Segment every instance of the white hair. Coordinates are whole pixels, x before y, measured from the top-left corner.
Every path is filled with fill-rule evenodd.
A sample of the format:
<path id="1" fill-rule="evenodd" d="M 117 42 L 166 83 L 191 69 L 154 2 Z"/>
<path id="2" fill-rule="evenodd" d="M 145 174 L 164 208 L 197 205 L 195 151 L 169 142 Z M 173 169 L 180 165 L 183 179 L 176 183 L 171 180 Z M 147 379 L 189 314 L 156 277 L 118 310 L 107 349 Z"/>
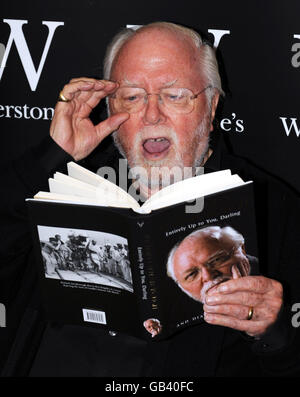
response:
<path id="1" fill-rule="evenodd" d="M 234 248 L 238 249 L 244 245 L 244 240 L 243 236 L 234 229 L 232 227 L 228 226 L 222 228 L 219 226 L 211 226 L 196 230 L 187 236 L 181 241 L 176 244 L 171 250 L 168 256 L 167 265 L 167 272 L 168 276 L 172 278 L 177 283 L 177 279 L 174 272 L 174 256 L 177 249 L 181 243 L 188 239 L 192 237 L 196 238 L 200 238 L 204 237 L 216 240 L 230 243 Z"/>
<path id="2" fill-rule="evenodd" d="M 205 85 L 213 87 L 205 91 L 209 106 L 211 106 L 211 102 L 216 90 L 219 94 L 224 95 L 222 87 L 214 48 L 202 40 L 200 34 L 193 30 L 177 24 L 166 22 L 155 22 L 140 27 L 136 29 L 129 28 L 125 28 L 114 37 L 108 47 L 106 53 L 104 60 L 104 78 L 108 80 L 110 79 L 113 64 L 119 52 L 125 43 L 133 37 L 141 32 L 150 28 L 156 28 L 168 30 L 180 35 L 184 35 L 190 38 L 199 51 L 201 72 L 205 80 Z"/>

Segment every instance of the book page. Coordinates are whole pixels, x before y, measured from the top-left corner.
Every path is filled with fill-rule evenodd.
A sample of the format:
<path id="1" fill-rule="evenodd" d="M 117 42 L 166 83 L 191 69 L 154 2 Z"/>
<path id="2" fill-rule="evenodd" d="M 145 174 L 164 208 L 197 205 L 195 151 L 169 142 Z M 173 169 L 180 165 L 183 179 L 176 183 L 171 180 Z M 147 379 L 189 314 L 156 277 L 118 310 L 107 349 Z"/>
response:
<path id="1" fill-rule="evenodd" d="M 73 162 L 70 162 L 67 164 L 69 176 L 73 178 L 95 187 L 98 189 L 98 192 L 102 192 L 106 194 L 110 194 L 117 198 L 117 200 L 128 202 L 128 207 L 132 208 L 140 207 L 136 200 L 121 188 L 108 180 L 84 168 Z"/>
<path id="2" fill-rule="evenodd" d="M 194 186 L 195 181 L 203 181 L 200 183 L 206 183 L 210 182 L 216 184 L 220 181 L 225 178 L 231 178 L 231 170 L 227 169 L 227 170 L 216 171 L 216 172 L 198 175 L 191 178 L 184 179 L 177 182 L 173 184 L 167 186 L 160 190 L 149 198 L 148 202 L 153 201 L 162 196 L 167 196 L 165 195 L 172 193 L 173 195 L 173 190 L 178 190 L 183 187 L 187 188 L 189 185 Z"/>
<path id="3" fill-rule="evenodd" d="M 94 180 L 94 184 L 91 184 L 64 174 L 56 172 L 53 178 L 48 179 L 49 185 L 50 193 L 75 197 L 75 200 L 71 200 L 77 202 L 76 197 L 80 197 L 94 200 L 96 202 L 100 205 L 137 209 L 140 207 L 137 201 L 120 188 L 105 179 L 100 177 L 100 183 L 96 183 L 98 175 L 91 173 L 94 176 L 87 180 Z M 82 167 L 78 166 L 83 175 Z M 102 178 L 106 182 L 102 183 Z M 77 169 L 77 167 L 73 167 L 73 168 Z M 77 171 L 76 175 L 78 175 Z"/>
<path id="4" fill-rule="evenodd" d="M 200 175 L 177 182 L 162 189 L 150 197 L 142 206 L 131 196 L 118 186 L 96 174 L 72 162 L 68 162 L 68 171 L 70 175 L 65 175 L 59 172 L 54 173 L 54 178 L 49 178 L 50 193 L 40 192 L 35 196 L 35 199 L 40 199 L 70 202 L 81 204 L 88 204 L 112 207 L 129 208 L 133 209 L 137 213 L 145 214 L 149 213 L 153 210 L 192 200 L 240 185 L 244 183 L 238 175 L 231 175 L 231 170 L 224 170 L 206 174 Z"/>
<path id="5" fill-rule="evenodd" d="M 96 187 L 92 185 L 86 183 L 59 172 L 55 172 L 53 179 L 63 182 L 64 182 L 67 184 L 75 186 L 75 187 L 78 186 L 84 189 L 96 191 Z"/>
<path id="6" fill-rule="evenodd" d="M 131 208 L 134 210 L 138 211 L 140 207 L 133 208 L 128 206 L 128 203 L 117 201 L 108 200 L 107 197 L 103 196 L 102 199 L 98 198 L 97 199 L 93 198 L 82 197 L 69 194 L 54 193 L 41 191 L 35 195 L 33 199 L 25 199 L 28 200 L 38 200 L 56 202 L 58 203 L 75 204 L 91 205 L 109 207 L 127 208 Z"/>
<path id="7" fill-rule="evenodd" d="M 53 193 L 65 194 L 70 195 L 89 198 L 92 198 L 101 202 L 106 201 L 108 206 L 110 202 L 118 203 L 118 202 L 127 204 L 128 208 L 133 204 L 129 202 L 127 198 L 119 195 L 118 191 L 112 191 L 106 186 L 101 187 L 97 188 L 82 182 L 74 180 L 74 179 L 64 175 L 64 178 L 57 179 L 49 178 L 49 182 L 50 192 Z M 136 208 L 137 203 L 132 202 Z M 54 176 L 57 177 L 57 175 Z"/>
<path id="8" fill-rule="evenodd" d="M 143 204 L 140 212 L 148 213 L 152 210 L 161 208 L 182 202 L 192 200 L 198 198 L 240 185 L 244 183 L 241 178 L 237 175 L 232 176 L 230 169 L 213 173 L 205 174 L 201 175 L 178 182 L 163 189 L 155 194 Z"/>

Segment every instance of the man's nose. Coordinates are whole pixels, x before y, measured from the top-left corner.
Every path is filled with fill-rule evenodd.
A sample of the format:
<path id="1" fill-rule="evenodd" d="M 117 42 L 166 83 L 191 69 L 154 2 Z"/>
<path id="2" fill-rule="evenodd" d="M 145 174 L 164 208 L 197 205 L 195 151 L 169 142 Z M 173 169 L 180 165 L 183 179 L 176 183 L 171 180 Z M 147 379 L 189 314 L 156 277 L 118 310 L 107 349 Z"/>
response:
<path id="1" fill-rule="evenodd" d="M 202 268 L 202 278 L 203 282 L 205 282 L 213 280 L 213 276 L 212 271 L 208 269 L 204 266 Z"/>
<path id="2" fill-rule="evenodd" d="M 167 119 L 166 118 L 164 114 L 161 110 L 161 108 L 159 104 L 159 96 L 157 95 L 148 95 L 147 102 L 145 106 L 145 111 L 143 119 L 145 124 L 148 125 L 155 125 L 165 121 Z"/>

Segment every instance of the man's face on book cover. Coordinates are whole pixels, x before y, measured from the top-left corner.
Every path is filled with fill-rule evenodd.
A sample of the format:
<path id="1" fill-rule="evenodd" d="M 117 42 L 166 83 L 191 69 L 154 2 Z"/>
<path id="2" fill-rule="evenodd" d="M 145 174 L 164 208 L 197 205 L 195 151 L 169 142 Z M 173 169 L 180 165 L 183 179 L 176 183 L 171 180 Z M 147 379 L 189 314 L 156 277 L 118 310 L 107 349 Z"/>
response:
<path id="1" fill-rule="evenodd" d="M 123 123 L 114 135 L 115 140 L 121 152 L 128 160 L 130 168 L 140 166 L 147 170 L 148 180 L 144 181 L 149 183 L 151 167 L 181 167 L 179 168 L 201 166 L 204 157 L 208 151 L 208 142 L 217 101 L 217 96 L 213 99 L 212 110 L 208 104 L 205 90 L 196 98 L 190 101 L 190 107 L 178 110 L 175 106 L 167 107 L 160 95 L 162 89 L 171 88 L 184 88 L 190 90 L 194 95 L 207 87 L 200 65 L 199 53 L 191 39 L 168 31 L 152 28 L 136 35 L 123 46 L 116 58 L 112 68 L 111 80 L 116 81 L 120 84 L 119 89 L 131 89 L 142 88 L 145 95 L 140 106 L 131 113 L 129 119 Z M 116 100 L 110 99 L 109 103 L 111 112 L 116 114 Z M 134 93 L 127 99 L 133 102 L 138 100 Z"/>
<path id="2" fill-rule="evenodd" d="M 245 276 L 250 273 L 250 265 L 243 246 L 234 244 L 232 240 L 224 238 L 218 239 L 200 234 L 199 236 L 194 236 L 186 238 L 177 248 L 173 258 L 173 269 L 176 280 L 181 289 L 191 297 L 196 300 L 204 303 L 207 291 L 215 285 L 233 278 Z"/>
<path id="3" fill-rule="evenodd" d="M 154 337 L 160 333 L 162 328 L 160 323 L 159 320 L 155 319 L 147 319 L 143 324 L 146 330 Z"/>

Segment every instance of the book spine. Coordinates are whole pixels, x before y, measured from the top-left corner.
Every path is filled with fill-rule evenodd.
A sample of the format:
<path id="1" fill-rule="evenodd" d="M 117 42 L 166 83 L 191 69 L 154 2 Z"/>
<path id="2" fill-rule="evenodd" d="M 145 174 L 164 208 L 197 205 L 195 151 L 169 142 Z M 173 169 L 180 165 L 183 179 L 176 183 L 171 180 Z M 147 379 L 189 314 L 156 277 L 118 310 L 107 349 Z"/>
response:
<path id="1" fill-rule="evenodd" d="M 152 255 L 153 248 L 151 242 L 151 217 L 146 218 L 140 218 L 136 221 L 133 220 L 131 244 L 134 279 L 134 284 L 141 320 L 144 321 L 149 318 L 154 318 L 159 316 L 159 310 L 158 297 Z"/>

